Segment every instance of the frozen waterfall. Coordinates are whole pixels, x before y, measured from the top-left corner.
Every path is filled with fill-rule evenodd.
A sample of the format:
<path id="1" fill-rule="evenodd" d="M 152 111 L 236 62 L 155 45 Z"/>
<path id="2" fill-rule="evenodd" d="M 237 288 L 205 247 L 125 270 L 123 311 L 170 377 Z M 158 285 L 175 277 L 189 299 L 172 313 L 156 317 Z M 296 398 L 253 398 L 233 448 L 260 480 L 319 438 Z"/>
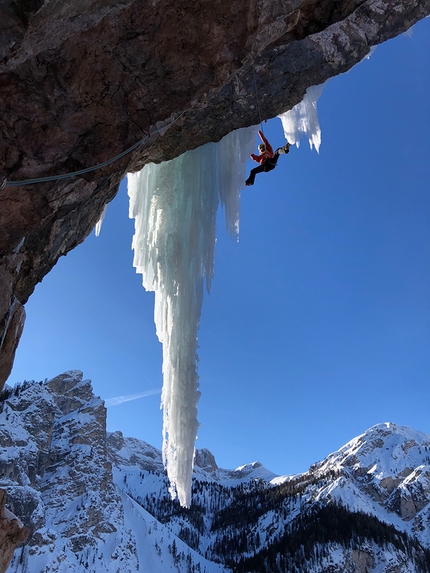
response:
<path id="1" fill-rule="evenodd" d="M 232 237 L 237 237 L 239 228 L 240 190 L 246 178 L 245 167 L 250 154 L 255 148 L 257 126 L 232 132 L 216 144 L 208 144 L 175 159 L 158 165 L 148 164 L 140 173 L 128 175 L 128 192 L 130 199 L 130 217 L 135 219 L 135 233 L 132 244 L 136 271 L 142 275 L 144 289 L 155 292 L 155 305 L 154 316 L 157 335 L 163 347 L 163 386 L 161 404 L 163 411 L 163 459 L 170 483 L 170 492 L 173 498 L 177 497 L 183 506 L 190 506 L 194 450 L 198 427 L 197 407 L 200 394 L 197 370 L 197 335 L 203 299 L 204 281 L 208 290 L 213 276 L 217 210 L 220 204 L 224 207 L 227 228 Z M 301 136 L 307 135 L 311 146 L 319 150 L 321 136 L 315 103 L 322 91 L 323 85 L 308 89 L 303 101 L 281 117 L 286 138 L 298 147 Z"/>
<path id="2" fill-rule="evenodd" d="M 202 306 L 204 280 L 208 291 L 213 275 L 216 228 L 216 215 L 220 203 L 224 207 L 227 227 L 232 236 L 237 236 L 239 229 L 240 188 L 244 186 L 246 162 L 255 145 L 256 128 L 248 128 L 232 132 L 216 144 L 210 143 L 170 161 L 158 165 L 148 164 L 140 173 L 128 175 L 128 192 L 130 199 L 130 217 L 135 218 L 135 233 L 132 244 L 136 271 L 142 274 L 144 289 L 155 292 L 155 308 L 154 313 L 157 335 L 163 347 L 163 386 L 161 402 L 163 410 L 163 457 L 170 483 L 171 497 L 177 496 L 182 506 L 190 506 L 194 448 L 198 429 L 197 406 L 200 395 L 196 363 L 197 357 L 197 334 Z"/>

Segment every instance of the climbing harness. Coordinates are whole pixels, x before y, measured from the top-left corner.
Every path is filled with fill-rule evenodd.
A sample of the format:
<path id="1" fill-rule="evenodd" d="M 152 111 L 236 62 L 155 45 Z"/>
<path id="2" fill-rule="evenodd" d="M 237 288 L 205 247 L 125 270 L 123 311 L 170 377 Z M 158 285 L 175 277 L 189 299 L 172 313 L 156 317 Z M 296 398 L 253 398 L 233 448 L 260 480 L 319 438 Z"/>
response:
<path id="1" fill-rule="evenodd" d="M 150 133 L 145 133 L 145 136 L 135 144 L 123 152 L 104 162 L 81 170 L 69 173 L 58 175 L 30 179 L 18 181 L 8 181 L 5 176 L 0 176 L 0 189 L 7 187 L 11 187 L 28 185 L 52 181 L 55 181 L 77 176 L 100 169 L 122 158 L 131 152 L 154 135 L 166 129 L 178 121 L 185 111 L 183 111 L 170 123 Z"/>

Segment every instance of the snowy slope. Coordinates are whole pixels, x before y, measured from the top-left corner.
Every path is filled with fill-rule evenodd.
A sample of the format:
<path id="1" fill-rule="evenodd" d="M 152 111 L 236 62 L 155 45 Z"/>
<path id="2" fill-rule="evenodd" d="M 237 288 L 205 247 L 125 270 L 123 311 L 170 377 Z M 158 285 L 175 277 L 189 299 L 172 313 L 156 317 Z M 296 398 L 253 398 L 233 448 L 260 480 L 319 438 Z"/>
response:
<path id="1" fill-rule="evenodd" d="M 430 437 L 417 431 L 390 423 L 376 425 L 300 475 L 276 476 L 256 461 L 232 470 L 219 468 L 212 452 L 198 449 L 195 454 L 191 504 L 189 509 L 172 500 L 160 450 L 142 441 L 106 431 L 106 411 L 102 400 L 94 396 L 90 381 L 83 379 L 82 373 L 73 370 L 44 383 L 25 384 L 1 399 L 2 421 L 0 428 L 0 486 L 7 490 L 10 509 L 33 531 L 30 541 L 16 552 L 8 573 L 90 572 L 95 573 L 139 572 L 226 573 L 233 570 L 238 573 L 350 572 L 365 573 L 425 573 L 430 571 Z"/>
<path id="2" fill-rule="evenodd" d="M 312 493 L 317 501 L 337 500 L 353 511 L 363 511 L 376 516 L 383 521 L 394 524 L 400 529 L 418 537 L 426 546 L 430 546 L 429 531 L 423 527 L 423 522 L 429 521 L 430 483 L 430 435 L 391 423 L 382 423 L 374 426 L 320 462 L 313 465 L 308 472 L 302 475 L 304 480 L 309 479 L 314 480 L 329 473 L 333 476 L 328 484 L 318 488 L 317 494 Z M 271 481 L 274 486 L 296 480 L 298 476 L 281 476 Z"/>
<path id="3" fill-rule="evenodd" d="M 324 495 L 329 494 L 350 508 L 364 510 L 375 515 L 380 519 L 414 535 L 429 548 L 430 542 L 428 527 L 430 516 L 430 436 L 403 426 L 390 423 L 382 423 L 374 426 L 348 443 L 339 450 L 331 454 L 322 462 L 315 465 L 315 471 L 323 473 L 329 468 L 342 472 L 343 476 L 336 481 Z"/>
<path id="4" fill-rule="evenodd" d="M 219 469 L 212 454 L 206 450 L 197 452 L 195 466 L 191 516 L 187 518 L 179 506 L 170 502 L 167 479 L 156 471 L 146 471 L 149 463 L 154 467 L 154 458 L 138 461 L 138 451 L 147 451 L 148 445 L 124 437 L 121 449 L 123 459 L 114 451 L 115 463 L 114 478 L 119 486 L 178 535 L 186 536 L 200 553 L 214 560 L 226 552 L 230 552 L 244 533 L 251 542 L 240 550 L 242 556 L 250 556 L 259 548 L 273 546 L 306 515 L 321 507 L 339 504 L 353 512 L 364 512 L 408 535 L 424 547 L 430 548 L 429 519 L 430 483 L 428 479 L 430 437 L 408 428 L 387 423 L 375 426 L 302 474 L 291 476 L 275 476 L 257 462 L 232 470 Z M 393 565 L 402 567 L 402 571 L 418 571 L 413 559 L 393 548 L 383 549 L 370 538 L 366 543 L 367 550 L 353 553 L 335 544 L 321 562 L 321 567 L 356 567 L 355 561 L 366 563 L 370 573 L 369 559 L 377 564 L 375 571 L 386 571 Z M 161 453 L 156 465 L 161 469 Z M 232 541 L 230 545 L 224 540 L 231 537 Z"/>
<path id="5" fill-rule="evenodd" d="M 124 511 L 125 527 L 136 533 L 137 551 L 139 566 L 139 571 L 147 571 L 151 573 L 165 573 L 169 571 L 184 573 L 189 569 L 189 564 L 202 573 L 223 573 L 227 570 L 220 565 L 208 561 L 191 549 L 182 541 L 171 532 L 169 528 L 164 527 L 150 514 L 122 491 L 121 495 Z"/>

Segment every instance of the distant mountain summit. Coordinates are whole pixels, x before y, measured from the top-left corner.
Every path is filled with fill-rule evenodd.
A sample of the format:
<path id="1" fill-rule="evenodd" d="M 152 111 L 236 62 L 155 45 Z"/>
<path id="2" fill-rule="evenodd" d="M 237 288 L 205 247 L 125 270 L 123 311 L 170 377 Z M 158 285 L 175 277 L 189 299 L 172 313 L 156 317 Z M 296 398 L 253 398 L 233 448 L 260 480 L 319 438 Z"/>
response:
<path id="1" fill-rule="evenodd" d="M 124 437 L 121 432 L 106 433 L 106 410 L 101 399 L 94 396 L 91 384 L 79 371 L 70 371 L 46 382 L 26 382 L 4 392 L 1 397 L 0 454 L 0 487 L 7 489 L 9 508 L 32 532 L 28 541 L 16 552 L 7 573 L 132 573 L 139 572 L 220 573 L 230 571 L 241 573 L 398 573 L 430 572 L 430 435 L 388 422 L 374 426 L 300 475 L 277 476 L 256 462 L 231 470 L 219 468 L 212 453 L 205 449 L 196 451 L 192 503 L 188 510 L 171 500 L 159 450 L 140 440 Z"/>

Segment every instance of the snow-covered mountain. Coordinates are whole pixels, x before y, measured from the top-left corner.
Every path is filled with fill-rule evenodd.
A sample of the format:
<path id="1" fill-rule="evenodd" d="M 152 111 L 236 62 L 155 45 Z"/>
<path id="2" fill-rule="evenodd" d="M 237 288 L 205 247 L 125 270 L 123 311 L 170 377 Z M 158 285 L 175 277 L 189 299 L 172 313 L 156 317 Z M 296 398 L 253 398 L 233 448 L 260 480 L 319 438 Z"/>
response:
<path id="1" fill-rule="evenodd" d="M 102 400 L 94 396 L 90 381 L 84 380 L 81 372 L 71 371 L 43 383 L 25 383 L 3 393 L 0 404 L 2 412 L 0 430 L 0 487 L 7 489 L 9 508 L 33 531 L 29 541 L 16 551 L 7 573 L 91 572 L 96 573 L 159 573 L 288 572 L 426 573 L 430 570 L 430 436 L 390 423 L 376 425 L 303 473 L 292 476 L 276 476 L 257 462 L 232 470 L 219 469 L 212 453 L 207 450 L 196 450 L 191 507 L 187 509 L 172 501 L 160 451 L 142 441 L 106 431 L 106 411 Z"/>

